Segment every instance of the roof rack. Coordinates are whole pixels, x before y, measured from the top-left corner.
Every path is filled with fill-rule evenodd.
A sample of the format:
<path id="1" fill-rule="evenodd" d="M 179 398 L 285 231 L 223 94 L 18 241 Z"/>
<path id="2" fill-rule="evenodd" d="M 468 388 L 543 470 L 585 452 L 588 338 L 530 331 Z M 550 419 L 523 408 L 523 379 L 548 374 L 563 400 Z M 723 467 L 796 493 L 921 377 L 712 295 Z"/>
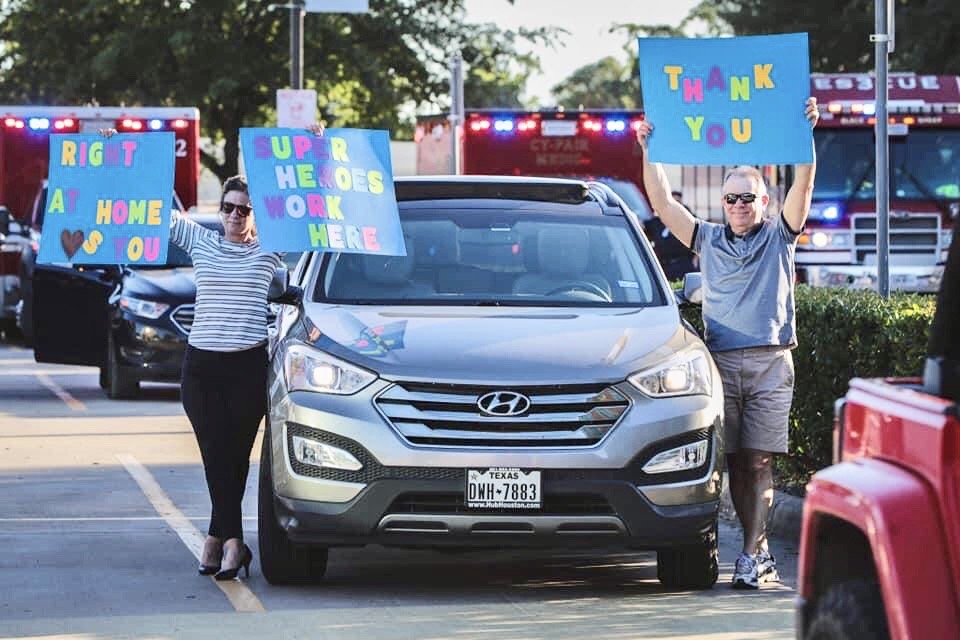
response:
<path id="1" fill-rule="evenodd" d="M 592 200 L 599 200 L 584 182 L 575 180 L 540 178 L 523 178 L 492 176 L 432 176 L 430 177 L 404 178 L 395 181 L 396 196 L 398 201 L 449 199 L 488 199 L 525 200 L 567 204 L 579 204 Z"/>

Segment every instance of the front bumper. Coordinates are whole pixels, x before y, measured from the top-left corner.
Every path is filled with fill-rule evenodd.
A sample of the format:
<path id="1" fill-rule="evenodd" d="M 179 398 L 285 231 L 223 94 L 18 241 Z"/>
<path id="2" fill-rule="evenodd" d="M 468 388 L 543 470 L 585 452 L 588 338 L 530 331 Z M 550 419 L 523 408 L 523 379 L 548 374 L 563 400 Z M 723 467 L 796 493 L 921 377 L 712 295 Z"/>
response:
<path id="1" fill-rule="evenodd" d="M 117 361 L 124 370 L 124 374 L 142 380 L 164 382 L 175 382 L 180 380 L 182 364 L 187 343 L 187 336 L 161 317 L 156 322 L 143 319 L 124 312 L 116 318 L 111 328 L 117 350 Z"/>
<path id="2" fill-rule="evenodd" d="M 877 269 L 875 265 L 798 265 L 797 272 L 800 280 L 813 286 L 824 287 L 841 287 L 853 289 L 868 289 L 877 290 L 878 286 Z M 889 269 L 890 289 L 897 291 L 925 293 L 935 293 L 939 290 L 944 270 L 944 266 L 902 266 L 890 265 Z"/>
<path id="3" fill-rule="evenodd" d="M 599 547 L 658 549 L 699 542 L 712 530 L 718 514 L 720 486 L 719 398 L 692 397 L 671 399 L 658 405 L 655 412 L 634 406 L 599 445 L 588 447 L 506 449 L 502 448 L 412 446 L 376 411 L 373 399 L 383 387 L 364 390 L 359 397 L 327 397 L 299 392 L 286 395 L 275 387 L 269 419 L 274 501 L 279 524 L 295 542 L 328 546 L 375 544 L 407 546 L 513 547 Z M 541 470 L 542 508 L 538 510 L 469 509 L 464 502 L 467 469 L 510 467 Z M 363 466 L 358 472 L 306 466 L 291 456 L 293 435 L 317 440 L 351 453 Z M 700 439 L 709 441 L 707 462 L 694 470 L 653 475 L 643 472 L 642 467 L 657 452 Z"/>

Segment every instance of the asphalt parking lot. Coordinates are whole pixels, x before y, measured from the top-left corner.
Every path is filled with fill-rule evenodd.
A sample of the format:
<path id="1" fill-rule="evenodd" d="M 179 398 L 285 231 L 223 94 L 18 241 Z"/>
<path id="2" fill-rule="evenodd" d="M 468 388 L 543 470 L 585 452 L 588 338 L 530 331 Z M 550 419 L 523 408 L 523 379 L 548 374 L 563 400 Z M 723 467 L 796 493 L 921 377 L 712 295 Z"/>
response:
<path id="1" fill-rule="evenodd" d="M 326 581 L 311 587 L 272 587 L 260 576 L 255 558 L 250 580 L 222 583 L 196 575 L 197 556 L 209 506 L 199 455 L 175 385 L 146 385 L 140 400 L 108 401 L 97 385 L 97 369 L 36 364 L 30 351 L 10 343 L 0 344 L 0 544 L 7 552 L 0 555 L 0 637 L 85 638 L 274 637 L 293 638 L 583 638 L 692 638 L 718 640 L 792 638 L 795 555 L 789 546 L 775 545 L 786 582 L 749 594 L 728 588 L 739 532 L 725 523 L 721 529 L 721 577 L 714 590 L 696 593 L 671 593 L 659 587 L 653 553 L 520 553 L 509 551 L 454 553 L 374 547 L 332 550 Z M 245 535 L 256 553 L 256 466 L 253 462 L 245 502 Z"/>

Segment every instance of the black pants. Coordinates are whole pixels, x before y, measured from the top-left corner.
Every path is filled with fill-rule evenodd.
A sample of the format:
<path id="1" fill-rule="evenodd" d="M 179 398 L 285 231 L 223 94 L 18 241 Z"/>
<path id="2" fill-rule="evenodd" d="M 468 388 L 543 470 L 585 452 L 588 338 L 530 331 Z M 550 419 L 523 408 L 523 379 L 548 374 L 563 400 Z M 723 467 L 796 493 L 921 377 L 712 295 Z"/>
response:
<path id="1" fill-rule="evenodd" d="M 221 539 L 242 538 L 241 505 L 249 468 L 249 458 L 259 425 L 266 409 L 267 349 L 263 346 L 236 352 L 219 352 L 203 350 L 188 346 L 183 365 L 181 393 L 182 403 L 196 435 L 201 454 L 212 507 L 208 534 Z"/>

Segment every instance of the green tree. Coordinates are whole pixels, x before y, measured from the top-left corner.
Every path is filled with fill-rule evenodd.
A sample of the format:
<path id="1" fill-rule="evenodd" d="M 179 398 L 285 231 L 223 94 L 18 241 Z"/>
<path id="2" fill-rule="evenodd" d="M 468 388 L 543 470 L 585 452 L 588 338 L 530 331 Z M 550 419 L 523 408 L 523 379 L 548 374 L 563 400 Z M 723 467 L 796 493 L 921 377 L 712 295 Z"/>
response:
<path id="1" fill-rule="evenodd" d="M 201 161 L 221 178 L 237 172 L 238 128 L 271 123 L 276 89 L 289 86 L 289 13 L 268 10 L 268 2 L 249 0 L 0 0 L 0 101 L 40 104 L 81 104 L 94 101 L 103 104 L 197 105 L 205 134 L 224 143 L 224 160 L 203 152 Z M 448 91 L 447 59 L 472 40 L 475 30 L 483 34 L 484 46 L 469 50 L 471 73 L 481 79 L 488 70 L 496 83 L 515 47 L 521 40 L 547 37 L 547 30 L 515 33 L 501 39 L 495 26 L 465 23 L 464 0 L 371 0 L 368 15 L 307 13 L 304 30 L 304 86 L 317 90 L 322 115 L 330 125 L 394 129 L 411 126 L 401 119 L 402 104 L 444 104 Z M 513 68 L 511 80 L 520 87 L 531 66 Z"/>
<path id="2" fill-rule="evenodd" d="M 639 83 L 635 67 L 629 61 L 623 62 L 612 56 L 608 56 L 598 61 L 579 68 L 565 80 L 552 88 L 552 93 L 558 104 L 573 108 L 581 105 L 585 108 L 636 108 L 639 91 Z"/>
<path id="3" fill-rule="evenodd" d="M 501 32 L 495 24 L 485 24 L 478 27 L 469 39 L 461 44 L 461 52 L 466 68 L 464 83 L 465 106 L 472 108 L 523 108 L 533 106 L 525 103 L 521 98 L 528 76 L 541 70 L 539 58 L 530 52 L 522 53 L 518 50 L 523 42 L 550 45 L 560 30 L 552 28 L 528 29 Z"/>
<path id="4" fill-rule="evenodd" d="M 719 35 L 723 34 L 752 35 L 798 32 L 808 32 L 810 37 L 811 70 L 823 72 L 859 72 L 872 70 L 874 63 L 874 45 L 868 41 L 874 30 L 874 0 L 806 0 L 800 5 L 793 0 L 702 0 L 677 28 L 661 25 L 621 25 L 621 29 L 632 35 Z M 960 23 L 960 3 L 955 0 L 895 0 L 896 48 L 891 57 L 891 68 L 922 73 L 956 73 L 960 66 L 960 47 L 956 47 L 956 25 Z"/>

